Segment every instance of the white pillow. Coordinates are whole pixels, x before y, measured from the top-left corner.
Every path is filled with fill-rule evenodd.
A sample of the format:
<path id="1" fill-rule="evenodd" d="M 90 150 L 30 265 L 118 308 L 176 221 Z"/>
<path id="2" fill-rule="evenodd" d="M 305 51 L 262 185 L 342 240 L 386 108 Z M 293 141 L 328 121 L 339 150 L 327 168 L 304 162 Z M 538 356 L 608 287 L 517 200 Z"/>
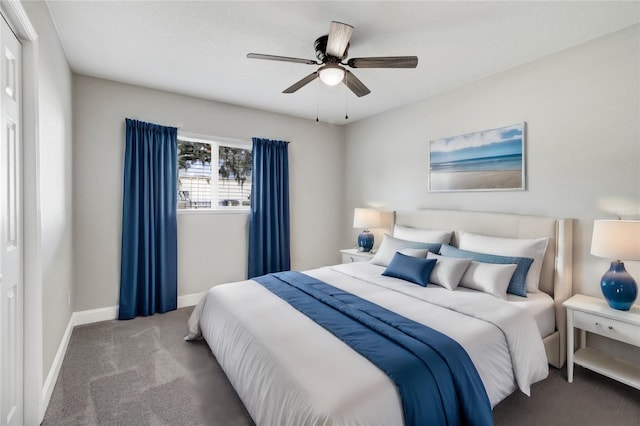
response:
<path id="1" fill-rule="evenodd" d="M 472 261 L 461 279 L 459 286 L 481 291 L 495 296 L 502 299 L 506 299 L 506 291 L 512 276 L 518 266 L 515 264 L 493 264 Z"/>
<path id="2" fill-rule="evenodd" d="M 538 292 L 539 283 L 542 265 L 549 239 L 546 237 L 534 239 L 521 239 L 494 237 L 475 234 L 460 231 L 459 236 L 459 248 L 465 250 L 497 255 L 523 257 L 531 258 L 534 260 L 528 272 L 526 280 L 526 291 L 532 293 Z"/>
<path id="3" fill-rule="evenodd" d="M 398 251 L 399 253 L 414 257 L 422 258 L 426 258 L 430 250 L 426 249 L 412 248 L 405 248 Z"/>
<path id="4" fill-rule="evenodd" d="M 399 225 L 394 225 L 393 237 L 409 241 L 413 241 L 429 243 L 436 243 L 449 244 L 452 235 L 452 231 L 441 231 L 420 229 L 416 228 Z"/>
<path id="5" fill-rule="evenodd" d="M 404 240 L 392 237 L 387 234 L 385 234 L 379 248 L 371 261 L 374 264 L 387 267 L 393 258 L 396 252 L 406 248 L 417 249 L 431 249 L 431 251 L 438 252 L 441 245 L 440 243 L 424 243 Z"/>
<path id="6" fill-rule="evenodd" d="M 470 259 L 455 258 L 442 256 L 429 252 L 427 255 L 427 259 L 436 259 L 437 261 L 430 275 L 430 282 L 441 286 L 449 290 L 455 290 L 459 284 L 465 272 L 471 263 Z"/>

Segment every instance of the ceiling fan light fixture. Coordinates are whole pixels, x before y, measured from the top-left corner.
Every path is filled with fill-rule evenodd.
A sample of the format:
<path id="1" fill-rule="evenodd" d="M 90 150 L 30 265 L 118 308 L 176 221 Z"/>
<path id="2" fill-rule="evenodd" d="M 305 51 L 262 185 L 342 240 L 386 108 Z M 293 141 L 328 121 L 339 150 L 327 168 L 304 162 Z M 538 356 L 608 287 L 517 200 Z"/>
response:
<path id="1" fill-rule="evenodd" d="M 334 86 L 342 82 L 344 78 L 345 74 L 344 69 L 336 65 L 329 65 L 329 64 L 319 69 L 318 71 L 320 80 L 325 84 L 329 86 Z"/>

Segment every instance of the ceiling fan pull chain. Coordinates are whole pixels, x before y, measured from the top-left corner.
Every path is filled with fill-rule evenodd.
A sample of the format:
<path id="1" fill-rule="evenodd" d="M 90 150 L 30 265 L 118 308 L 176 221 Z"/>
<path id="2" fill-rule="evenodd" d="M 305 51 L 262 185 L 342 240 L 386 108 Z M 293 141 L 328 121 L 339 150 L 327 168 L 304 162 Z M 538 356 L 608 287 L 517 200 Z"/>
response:
<path id="1" fill-rule="evenodd" d="M 347 120 L 349 119 L 348 114 L 348 91 L 345 91 L 345 120 Z M 348 74 L 345 74 L 345 78 L 344 76 L 345 82 L 345 86 L 348 78 Z"/>
<path id="2" fill-rule="evenodd" d="M 319 104 L 319 84 L 320 83 L 316 84 L 316 121 L 318 124 L 319 120 L 318 116 Z"/>
<path id="3" fill-rule="evenodd" d="M 345 119 L 347 120 L 349 119 L 348 114 L 348 94 L 345 90 Z"/>

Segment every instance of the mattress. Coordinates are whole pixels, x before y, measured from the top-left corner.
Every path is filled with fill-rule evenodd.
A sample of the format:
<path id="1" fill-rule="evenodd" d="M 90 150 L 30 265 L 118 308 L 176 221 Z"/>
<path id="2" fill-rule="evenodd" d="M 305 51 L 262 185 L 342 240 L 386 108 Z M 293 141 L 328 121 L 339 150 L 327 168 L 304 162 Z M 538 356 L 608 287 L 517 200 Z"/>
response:
<path id="1" fill-rule="evenodd" d="M 402 405 L 393 382 L 380 370 L 344 343 L 258 283 L 250 280 L 213 287 L 194 311 L 189 331 L 197 335 L 196 324 L 256 424 L 344 424 L 399 425 L 403 423 Z M 305 273 L 444 333 L 460 343 L 469 355 L 481 378 L 493 407 L 517 388 L 528 394 L 531 384 L 546 377 L 548 370 L 547 361 L 539 331 L 531 313 L 487 294 L 471 291 L 452 292 L 437 286 L 426 288 L 379 274 L 384 268 L 366 263 L 353 263 L 311 270 Z"/>
<path id="2" fill-rule="evenodd" d="M 542 338 L 546 337 L 554 333 L 556 328 L 555 307 L 553 298 L 544 292 L 528 293 L 526 298 L 510 294 L 507 294 L 507 300 L 511 303 L 528 311 L 533 317 L 538 327 Z"/>

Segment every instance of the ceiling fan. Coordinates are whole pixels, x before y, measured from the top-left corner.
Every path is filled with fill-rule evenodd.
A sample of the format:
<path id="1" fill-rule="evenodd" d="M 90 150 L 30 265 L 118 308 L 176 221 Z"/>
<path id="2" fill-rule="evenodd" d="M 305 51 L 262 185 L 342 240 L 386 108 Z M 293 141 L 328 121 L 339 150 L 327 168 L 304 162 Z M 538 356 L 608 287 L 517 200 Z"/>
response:
<path id="1" fill-rule="evenodd" d="M 306 76 L 283 91 L 283 93 L 293 93 L 319 77 L 322 82 L 331 86 L 336 85 L 342 82 L 359 97 L 369 94 L 370 90 L 356 77 L 348 70 L 344 66 L 352 68 L 416 68 L 419 59 L 415 56 L 375 57 L 352 58 L 344 62 L 348 55 L 349 43 L 354 27 L 340 22 L 331 21 L 329 34 L 319 37 L 314 43 L 317 58 L 320 62 L 314 60 L 254 53 L 247 54 L 247 58 L 291 62 L 312 65 L 322 65 L 318 70 Z"/>

